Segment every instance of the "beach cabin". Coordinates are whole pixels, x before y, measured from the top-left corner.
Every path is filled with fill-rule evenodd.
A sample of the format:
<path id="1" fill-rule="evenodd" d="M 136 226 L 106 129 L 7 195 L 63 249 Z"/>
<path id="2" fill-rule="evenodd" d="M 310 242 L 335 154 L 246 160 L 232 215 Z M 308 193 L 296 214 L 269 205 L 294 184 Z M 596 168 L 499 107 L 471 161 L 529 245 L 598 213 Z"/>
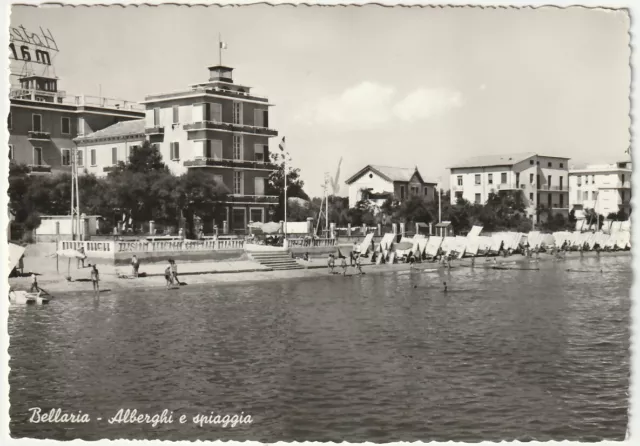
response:
<path id="1" fill-rule="evenodd" d="M 450 221 L 444 221 L 440 223 L 437 223 L 434 227 L 435 233 L 434 235 L 441 237 L 452 237 L 454 236 L 454 232 L 453 227 Z"/>
<path id="2" fill-rule="evenodd" d="M 36 242 L 49 242 L 61 240 L 71 240 L 72 236 L 72 221 L 71 216 L 67 215 L 61 216 L 41 216 L 41 223 L 39 227 L 34 230 Z M 79 231 L 80 238 L 83 240 L 88 240 L 93 236 L 97 235 L 102 217 L 93 215 L 86 215 L 82 214 Z"/>

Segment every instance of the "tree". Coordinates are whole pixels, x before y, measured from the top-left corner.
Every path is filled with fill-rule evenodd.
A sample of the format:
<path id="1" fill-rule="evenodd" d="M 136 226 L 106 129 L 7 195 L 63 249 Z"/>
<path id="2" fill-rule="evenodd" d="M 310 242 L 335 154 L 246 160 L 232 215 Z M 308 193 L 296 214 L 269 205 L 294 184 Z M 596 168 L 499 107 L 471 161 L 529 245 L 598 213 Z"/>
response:
<path id="1" fill-rule="evenodd" d="M 607 219 L 615 221 L 625 221 L 629 219 L 629 215 L 622 209 L 621 208 L 618 212 L 614 212 L 610 213 L 607 215 Z"/>
<path id="2" fill-rule="evenodd" d="M 152 144 L 146 139 L 141 146 L 134 146 L 131 154 L 128 159 L 128 163 L 119 163 L 117 170 L 120 171 L 124 170 L 133 172 L 144 173 L 155 171 L 168 171 L 168 167 L 164 164 L 162 156 L 156 144 Z"/>
<path id="3" fill-rule="evenodd" d="M 205 222 L 209 221 L 213 221 L 216 217 L 221 215 L 225 209 L 224 202 L 229 191 L 223 184 L 218 184 L 212 175 L 201 169 L 189 169 L 187 173 L 181 176 L 177 183 L 177 202 L 178 206 L 181 211 L 181 217 L 184 218 L 186 231 L 189 236 L 196 235 L 194 231 L 194 222 L 197 217 Z"/>
<path id="4" fill-rule="evenodd" d="M 303 189 L 304 183 L 300 178 L 300 168 L 291 168 L 291 159 L 289 155 L 281 152 L 273 152 L 270 154 L 271 162 L 277 166 L 276 170 L 271 173 L 268 180 L 266 189 L 267 195 L 277 195 L 279 198 L 278 205 L 275 209 L 275 221 L 284 220 L 284 195 L 285 157 L 287 162 L 287 198 L 297 197 L 309 201 L 310 199 Z"/>

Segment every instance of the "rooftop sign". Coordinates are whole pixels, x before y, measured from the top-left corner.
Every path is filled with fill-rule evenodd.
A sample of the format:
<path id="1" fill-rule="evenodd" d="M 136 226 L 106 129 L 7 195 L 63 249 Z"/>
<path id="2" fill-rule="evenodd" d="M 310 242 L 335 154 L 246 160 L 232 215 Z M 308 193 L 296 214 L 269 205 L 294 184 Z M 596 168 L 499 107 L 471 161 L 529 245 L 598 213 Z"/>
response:
<path id="1" fill-rule="evenodd" d="M 39 26 L 39 33 L 28 30 L 22 25 L 19 26 L 10 28 L 10 42 L 9 47 L 10 51 L 9 55 L 11 59 L 27 62 L 31 62 L 46 65 L 51 65 L 50 51 L 58 52 L 57 43 L 50 30 L 44 30 Z"/>

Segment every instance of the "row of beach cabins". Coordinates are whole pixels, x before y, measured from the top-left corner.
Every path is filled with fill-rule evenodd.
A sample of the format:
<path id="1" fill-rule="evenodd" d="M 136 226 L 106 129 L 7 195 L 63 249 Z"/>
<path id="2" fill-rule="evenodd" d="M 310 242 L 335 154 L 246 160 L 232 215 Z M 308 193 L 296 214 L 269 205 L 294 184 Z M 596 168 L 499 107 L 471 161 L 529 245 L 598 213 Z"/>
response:
<path id="1" fill-rule="evenodd" d="M 631 250 L 631 232 L 619 227 L 608 233 L 602 232 L 572 232 L 564 231 L 548 234 L 532 231 L 528 233 L 508 232 L 501 232 L 483 236 L 481 226 L 474 226 L 467 236 L 441 237 L 417 234 L 412 238 L 403 237 L 390 233 L 385 234 L 378 244 L 373 242 L 373 234 L 369 234 L 354 250 L 361 256 L 368 257 L 370 252 L 375 263 L 403 261 L 413 257 L 417 260 L 424 259 L 431 259 L 442 256 L 457 260 L 464 257 L 495 256 L 504 253 L 547 252 L 559 250 L 576 251 L 588 251 L 595 250 L 612 251 Z"/>

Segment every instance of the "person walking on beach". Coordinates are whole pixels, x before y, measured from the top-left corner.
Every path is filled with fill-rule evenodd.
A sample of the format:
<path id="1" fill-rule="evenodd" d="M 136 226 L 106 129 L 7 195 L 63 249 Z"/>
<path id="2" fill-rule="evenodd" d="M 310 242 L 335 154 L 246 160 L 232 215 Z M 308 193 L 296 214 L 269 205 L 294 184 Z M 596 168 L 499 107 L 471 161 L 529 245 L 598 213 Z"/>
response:
<path id="1" fill-rule="evenodd" d="M 169 266 L 165 269 L 164 276 L 165 274 L 166 285 L 167 289 L 171 289 L 170 288 L 173 284 L 172 274 L 171 269 L 171 265 L 169 262 Z"/>
<path id="2" fill-rule="evenodd" d="M 136 255 L 133 255 L 132 258 L 131 263 L 133 272 L 133 276 L 134 278 L 138 278 L 139 265 L 139 261 Z"/>
<path id="3" fill-rule="evenodd" d="M 334 273 L 335 262 L 335 259 L 333 254 L 329 254 L 328 259 L 328 263 L 327 263 L 330 275 Z"/>
<path id="4" fill-rule="evenodd" d="M 179 280 L 178 275 L 177 265 L 174 260 L 172 260 L 170 261 L 171 265 L 171 269 L 172 277 L 178 285 L 179 286 L 181 286 L 181 284 Z"/>
<path id="5" fill-rule="evenodd" d="M 94 295 L 96 296 L 99 295 L 100 290 L 99 289 L 99 272 L 95 264 L 92 265 L 91 274 L 91 279 L 93 286 Z"/>
<path id="6" fill-rule="evenodd" d="M 30 293 L 38 292 L 40 291 L 38 285 L 37 280 L 37 276 L 34 274 L 32 274 L 32 281 L 30 291 Z"/>
<path id="7" fill-rule="evenodd" d="M 344 257 L 342 257 L 341 262 L 341 266 L 343 270 L 343 276 L 346 276 L 347 269 L 347 265 L 346 258 Z"/>
<path id="8" fill-rule="evenodd" d="M 363 274 L 362 267 L 361 263 L 360 256 L 355 256 L 355 265 L 358 271 L 358 274 L 361 275 Z"/>

